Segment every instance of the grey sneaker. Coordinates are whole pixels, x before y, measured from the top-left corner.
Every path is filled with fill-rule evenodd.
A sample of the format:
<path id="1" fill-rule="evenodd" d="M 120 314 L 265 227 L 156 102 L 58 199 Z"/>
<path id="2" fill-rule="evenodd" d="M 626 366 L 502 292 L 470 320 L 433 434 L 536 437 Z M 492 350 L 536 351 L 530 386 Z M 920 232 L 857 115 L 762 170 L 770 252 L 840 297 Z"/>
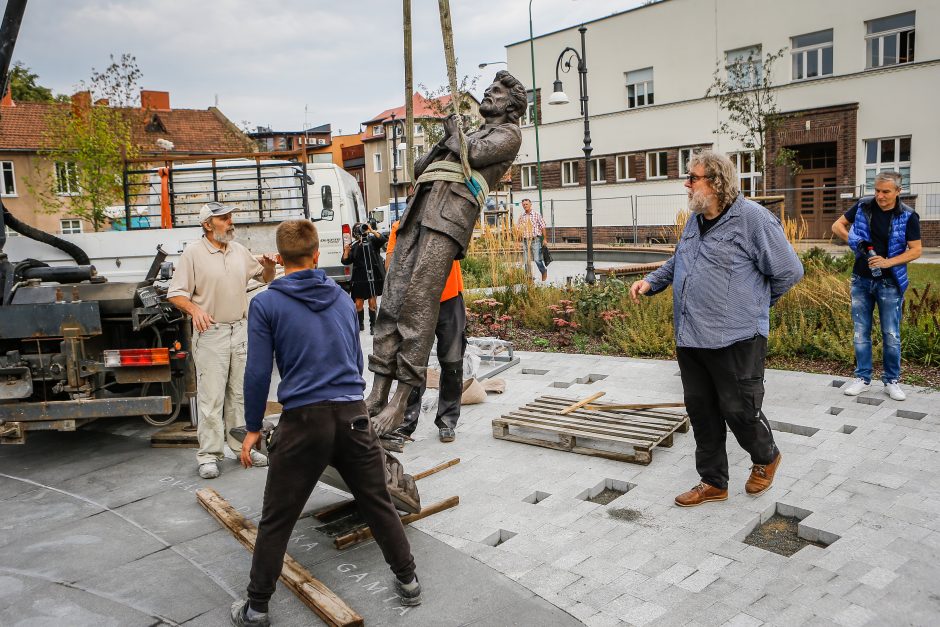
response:
<path id="1" fill-rule="evenodd" d="M 217 462 L 208 462 L 200 464 L 198 469 L 199 475 L 202 479 L 213 479 L 220 476 L 220 471 Z"/>
<path id="2" fill-rule="evenodd" d="M 231 609 L 231 623 L 236 627 L 269 627 L 271 623 L 267 613 L 257 614 L 254 619 L 249 619 L 247 614 L 248 610 L 248 601 L 244 599 L 233 602 Z"/>
<path id="3" fill-rule="evenodd" d="M 411 583 L 403 583 L 396 576 L 395 583 L 397 592 L 400 598 L 402 606 L 416 606 L 421 604 L 421 586 L 416 575 Z"/>
<path id="4" fill-rule="evenodd" d="M 253 467 L 265 467 L 269 465 L 268 457 L 263 454 L 258 450 L 252 449 L 250 452 L 250 457 Z"/>

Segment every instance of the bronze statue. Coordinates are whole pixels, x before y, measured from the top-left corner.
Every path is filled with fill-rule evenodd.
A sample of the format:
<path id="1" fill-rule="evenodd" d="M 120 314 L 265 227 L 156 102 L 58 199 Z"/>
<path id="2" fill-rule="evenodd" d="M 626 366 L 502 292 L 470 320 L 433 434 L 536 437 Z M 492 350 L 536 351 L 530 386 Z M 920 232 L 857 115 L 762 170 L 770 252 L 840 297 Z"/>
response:
<path id="1" fill-rule="evenodd" d="M 439 310 L 440 296 L 453 260 L 462 258 L 470 241 L 486 190 L 496 185 L 515 159 L 521 144 L 518 119 L 528 105 L 525 87 L 507 71 L 500 71 L 485 92 L 479 110 L 485 124 L 466 136 L 469 164 L 475 173 L 470 184 L 459 174 L 460 142 L 456 118 L 452 115 L 444 120 L 444 138 L 415 164 L 417 189 L 409 201 L 397 233 L 397 243 L 386 279 L 383 298 L 377 317 L 373 352 L 369 359 L 369 369 L 375 373 L 373 385 L 366 404 L 378 435 L 388 433 L 401 424 L 410 390 L 423 384 Z M 388 401 L 392 380 L 399 381 L 394 395 Z"/>

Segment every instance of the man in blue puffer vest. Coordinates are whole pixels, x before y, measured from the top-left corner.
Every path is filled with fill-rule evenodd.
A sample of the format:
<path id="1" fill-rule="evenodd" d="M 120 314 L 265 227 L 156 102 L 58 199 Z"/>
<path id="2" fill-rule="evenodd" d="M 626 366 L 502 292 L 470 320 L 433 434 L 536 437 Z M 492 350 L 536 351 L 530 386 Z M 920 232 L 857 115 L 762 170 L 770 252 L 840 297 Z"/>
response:
<path id="1" fill-rule="evenodd" d="M 911 208 L 900 201 L 901 177 L 897 172 L 885 171 L 876 175 L 874 183 L 875 196 L 861 199 L 832 225 L 833 233 L 848 243 L 856 254 L 851 291 L 856 363 L 855 380 L 843 389 L 846 395 L 855 396 L 869 389 L 873 372 L 871 336 L 874 306 L 878 305 L 883 341 L 883 380 L 886 392 L 893 400 L 902 401 L 907 397 L 899 385 L 901 360 L 900 324 L 904 293 L 908 286 L 906 264 L 920 257 L 922 250 L 919 217 Z"/>

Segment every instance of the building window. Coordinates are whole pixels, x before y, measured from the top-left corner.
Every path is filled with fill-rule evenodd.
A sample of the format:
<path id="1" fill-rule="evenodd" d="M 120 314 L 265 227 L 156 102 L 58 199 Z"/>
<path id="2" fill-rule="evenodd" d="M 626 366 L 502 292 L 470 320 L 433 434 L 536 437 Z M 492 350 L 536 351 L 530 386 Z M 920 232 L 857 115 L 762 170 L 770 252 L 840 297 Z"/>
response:
<path id="1" fill-rule="evenodd" d="M 763 174 L 757 170 L 757 166 L 755 154 L 749 151 L 749 152 L 732 153 L 730 156 L 738 172 L 739 184 L 739 188 L 742 194 L 746 196 L 752 196 L 758 193 Z"/>
<path id="2" fill-rule="evenodd" d="M 615 174 L 617 182 L 630 181 L 635 180 L 635 176 L 631 169 L 629 155 L 623 154 L 625 155 L 617 155 L 615 162 Z"/>
<path id="3" fill-rule="evenodd" d="M 866 22 L 866 68 L 874 68 L 912 62 L 914 61 L 915 33 L 915 12 L 909 12 Z"/>
<path id="4" fill-rule="evenodd" d="M 658 151 L 647 153 L 647 179 L 662 178 L 666 178 L 667 174 L 667 151 Z"/>
<path id="5" fill-rule="evenodd" d="M 373 153 L 374 167 L 374 172 L 382 172 L 382 155 L 379 153 Z"/>
<path id="6" fill-rule="evenodd" d="M 424 135 L 424 128 L 421 124 L 417 123 L 413 125 L 413 135 L 416 137 L 420 137 Z"/>
<path id="7" fill-rule="evenodd" d="M 16 196 L 14 168 L 13 162 L 9 161 L 0 162 L 0 177 L 3 177 L 0 181 L 0 196 Z"/>
<path id="8" fill-rule="evenodd" d="M 627 101 L 628 108 L 635 108 L 654 104 L 653 73 L 653 67 L 626 73 Z"/>
<path id="9" fill-rule="evenodd" d="M 426 151 L 426 147 L 423 145 L 416 145 L 413 147 L 413 151 L 415 162 L 419 159 L 424 155 Z"/>
<path id="10" fill-rule="evenodd" d="M 375 136 L 380 136 L 384 134 L 384 132 L 383 125 L 379 124 L 380 125 L 374 125 L 372 128 L 372 135 Z"/>
<path id="11" fill-rule="evenodd" d="M 726 52 L 726 68 L 728 76 L 728 81 L 734 88 L 747 88 L 756 87 L 762 79 L 762 67 L 761 46 L 757 45 Z"/>
<path id="12" fill-rule="evenodd" d="M 398 148 L 397 160 L 396 158 L 394 145 L 389 146 L 389 150 L 390 160 L 395 170 L 401 170 L 405 162 L 405 158 L 406 156 L 405 152 L 406 148 Z"/>
<path id="13" fill-rule="evenodd" d="M 82 224 L 81 220 L 75 219 L 62 219 L 60 222 L 60 233 L 64 235 L 77 234 L 82 233 Z"/>
<path id="14" fill-rule="evenodd" d="M 792 80 L 801 80 L 814 78 L 822 76 L 829 76 L 833 74 L 833 30 L 830 29 L 791 38 Z"/>
<path id="15" fill-rule="evenodd" d="M 79 193 L 78 179 L 77 174 L 77 165 L 73 162 L 55 162 L 55 190 L 58 195 L 74 195 Z"/>
<path id="16" fill-rule="evenodd" d="M 521 125 L 525 126 L 534 124 L 536 112 L 535 110 L 536 104 L 535 92 L 532 90 L 527 90 L 527 105 L 525 113 L 521 119 Z"/>
<path id="17" fill-rule="evenodd" d="M 590 161 L 589 175 L 590 173 L 590 179 L 593 184 L 601 184 L 606 183 L 606 158 L 595 158 Z"/>
<path id="18" fill-rule="evenodd" d="M 533 189 L 537 187 L 537 170 L 535 165 L 527 165 L 525 166 L 521 166 L 520 171 L 520 180 L 522 189 Z"/>
<path id="19" fill-rule="evenodd" d="M 877 173 L 884 171 L 894 171 L 901 175 L 901 185 L 904 190 L 910 190 L 911 148 L 911 137 L 900 137 L 865 140 L 866 168 L 866 189 L 871 191 L 874 187 L 874 180 Z"/>
<path id="20" fill-rule="evenodd" d="M 579 179 L 579 167 L 580 165 L 579 161 L 574 160 L 570 161 L 566 161 L 562 162 L 562 186 L 573 186 L 578 185 Z"/>
<path id="21" fill-rule="evenodd" d="M 688 163 L 694 153 L 694 149 L 690 148 L 679 149 L 678 157 L 679 176 L 685 176 L 688 174 Z"/>
<path id="22" fill-rule="evenodd" d="M 327 143 L 325 139 L 319 138 L 321 139 L 317 139 L 317 144 L 320 145 L 326 145 Z"/>

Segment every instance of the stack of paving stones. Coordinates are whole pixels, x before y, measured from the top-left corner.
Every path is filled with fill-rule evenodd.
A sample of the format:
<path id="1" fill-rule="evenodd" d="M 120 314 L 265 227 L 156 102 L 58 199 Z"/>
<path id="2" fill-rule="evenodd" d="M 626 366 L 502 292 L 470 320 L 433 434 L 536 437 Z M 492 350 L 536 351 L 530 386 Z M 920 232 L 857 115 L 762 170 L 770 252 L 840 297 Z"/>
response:
<path id="1" fill-rule="evenodd" d="M 659 448 L 648 467 L 561 452 L 493 439 L 490 420 L 548 393 L 581 398 L 601 390 L 609 402 L 666 402 L 683 398 L 676 362 L 519 352 L 522 363 L 501 375 L 508 381 L 506 393 L 464 409 L 455 444 L 438 444 L 431 415 L 424 415 L 416 435 L 418 442 L 405 448 L 406 466 L 420 470 L 459 455 L 462 464 L 422 481 L 422 499 L 429 501 L 459 493 L 461 506 L 418 522 L 414 525 L 515 580 L 588 625 L 795 625 L 936 624 L 940 605 L 940 392 L 910 388 L 907 402 L 892 402 L 877 383 L 859 399 L 844 396 L 840 387 L 845 379 L 796 372 L 768 371 L 765 408 L 784 458 L 772 489 L 755 499 L 743 493 L 751 462 L 728 433 L 731 476 L 728 501 L 687 509 L 673 506 L 673 497 L 697 483 L 692 433 L 676 434 L 673 448 Z M 740 542 L 749 531 L 775 513 L 801 516 L 801 535 L 829 547 L 807 546 L 789 558 Z M 582 500 L 588 490 L 604 483 L 636 486 L 606 506 Z M 600 381 L 584 384 L 575 382 L 591 374 L 608 375 Z"/>

